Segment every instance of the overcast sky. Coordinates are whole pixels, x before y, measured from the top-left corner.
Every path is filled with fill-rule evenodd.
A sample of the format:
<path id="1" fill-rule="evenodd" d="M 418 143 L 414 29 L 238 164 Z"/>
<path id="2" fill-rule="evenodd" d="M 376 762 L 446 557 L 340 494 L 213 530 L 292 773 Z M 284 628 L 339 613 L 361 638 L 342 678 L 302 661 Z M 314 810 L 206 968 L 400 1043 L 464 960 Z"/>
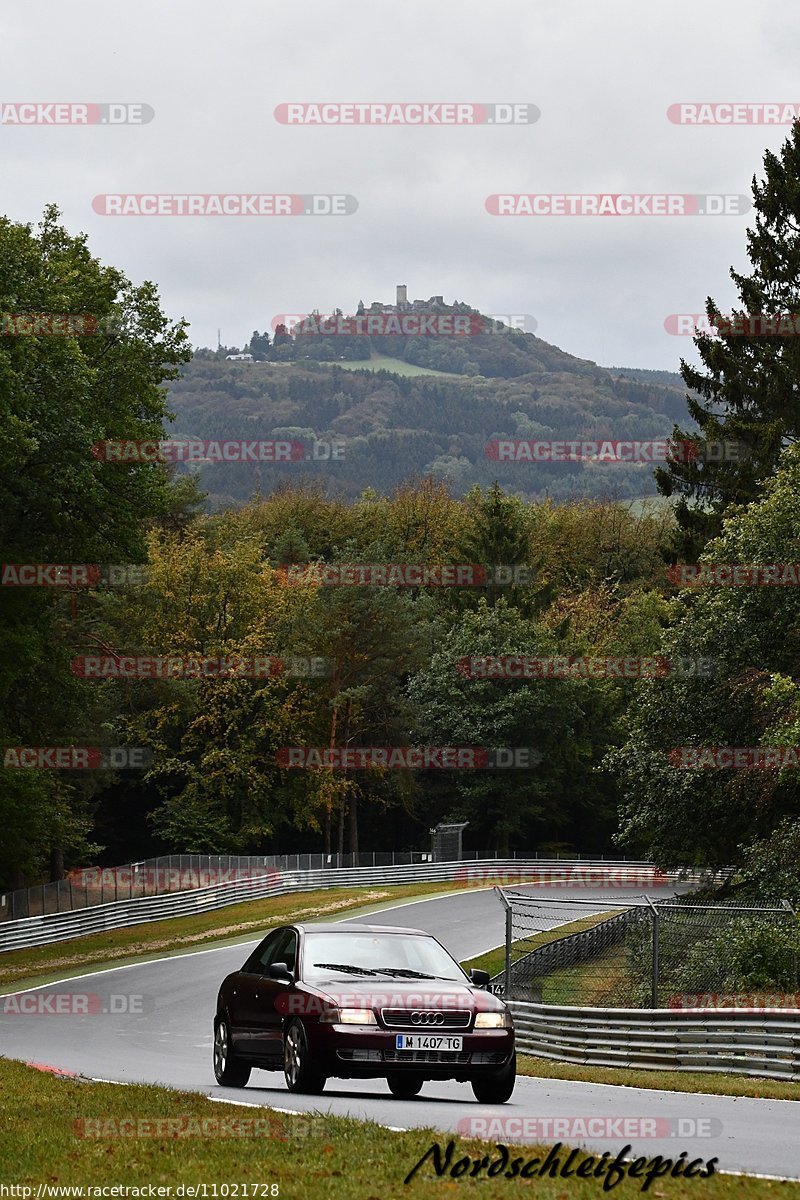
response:
<path id="1" fill-rule="evenodd" d="M 254 0 L 116 3 L 47 1 L 31 7 L 7 6 L 0 17 L 2 101 L 139 102 L 153 106 L 155 118 L 145 126 L 1 127 L 3 211 L 14 220 L 35 222 L 47 202 L 57 202 L 71 231 L 87 231 L 93 252 L 135 280 L 156 280 L 169 316 L 187 318 L 194 345 L 240 344 L 279 313 L 354 308 L 358 300 L 393 299 L 396 283 L 407 283 L 410 297 L 461 299 L 490 314 L 533 314 L 540 336 L 574 354 L 608 365 L 676 369 L 680 354 L 691 355 L 691 340 L 664 332 L 667 314 L 701 311 L 709 293 L 724 307 L 735 299 L 728 268 L 746 266 L 745 230 L 751 217 L 492 217 L 484 209 L 489 193 L 749 193 L 766 148 L 780 149 L 788 126 L 689 127 L 669 123 L 666 108 L 677 101 L 800 101 L 800 13 L 744 0 L 678 0 L 660 5 L 632 0 L 355 0 L 346 5 L 309 0 L 297 5 Z M 509 127 L 301 127 L 277 123 L 275 105 L 293 101 L 439 101 L 530 102 L 542 110 L 538 123 Z M 108 217 L 92 211 L 97 193 L 166 193 L 346 193 L 358 198 L 358 212 L 347 217 Z"/>

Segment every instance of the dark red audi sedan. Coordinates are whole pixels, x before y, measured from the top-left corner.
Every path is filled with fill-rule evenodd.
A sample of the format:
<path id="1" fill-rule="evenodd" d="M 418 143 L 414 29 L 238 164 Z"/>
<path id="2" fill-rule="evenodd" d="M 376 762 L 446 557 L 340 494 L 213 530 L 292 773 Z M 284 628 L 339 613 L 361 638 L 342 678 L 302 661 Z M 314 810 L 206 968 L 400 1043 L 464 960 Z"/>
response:
<path id="1" fill-rule="evenodd" d="M 400 1099 L 416 1096 L 426 1080 L 452 1079 L 470 1083 L 476 1098 L 483 1103 L 505 1103 L 512 1094 L 517 1073 L 512 1016 L 504 1003 L 484 989 L 490 976 L 474 969 L 468 977 L 434 936 L 419 930 L 372 925 L 316 923 L 281 927 L 267 934 L 239 971 L 227 976 L 220 987 L 214 1024 L 214 1072 L 219 1085 L 245 1087 L 253 1067 L 283 1071 L 291 1092 L 320 1093 L 328 1078 L 386 1078 L 390 1091 Z"/>

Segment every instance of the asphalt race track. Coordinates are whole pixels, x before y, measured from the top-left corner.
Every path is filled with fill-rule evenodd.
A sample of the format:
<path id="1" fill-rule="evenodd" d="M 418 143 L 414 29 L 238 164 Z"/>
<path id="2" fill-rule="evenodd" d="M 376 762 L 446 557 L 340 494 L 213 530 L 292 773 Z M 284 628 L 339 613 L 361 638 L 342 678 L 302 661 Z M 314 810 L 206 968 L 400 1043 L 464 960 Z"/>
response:
<path id="1" fill-rule="evenodd" d="M 800 1178 L 799 1104 L 793 1102 L 641 1090 L 614 1086 L 520 1077 L 510 1103 L 492 1107 L 476 1103 L 469 1085 L 429 1081 L 418 1098 L 406 1102 L 392 1098 L 383 1081 L 330 1080 L 322 1096 L 300 1097 L 288 1093 L 281 1073 L 254 1071 L 247 1089 L 217 1088 L 212 1071 L 212 1023 L 218 986 L 225 974 L 242 966 L 252 942 L 197 951 L 97 972 L 32 990 L 41 998 L 36 1004 L 46 1011 L 48 994 L 88 994 L 89 1012 L 82 1015 L 16 1012 L 0 1011 L 0 1055 L 108 1081 L 157 1083 L 249 1104 L 293 1111 L 318 1111 L 367 1119 L 392 1128 L 427 1126 L 454 1133 L 465 1119 L 516 1119 L 506 1138 L 515 1142 L 560 1140 L 558 1136 L 526 1135 L 525 1118 L 660 1118 L 672 1122 L 668 1136 L 637 1136 L 568 1137 L 565 1141 L 613 1153 L 632 1142 L 634 1155 L 677 1157 L 684 1149 L 690 1158 L 720 1158 L 716 1169 Z M 471 890 L 455 895 L 408 903 L 349 920 L 423 928 L 435 934 L 458 960 L 469 958 L 503 942 L 503 910 L 492 890 Z M 612 895 L 611 890 L 582 888 L 559 890 L 559 896 L 598 900 L 597 912 Z M 641 892 L 613 888 L 613 899 L 627 899 Z M 504 1140 L 496 1125 L 487 1129 L 489 1140 Z M 674 889 L 648 889 L 653 897 L 669 895 Z M 574 917 L 574 911 L 554 916 L 554 924 Z M 536 885 L 523 890 L 537 895 Z M 540 891 L 552 898 L 552 887 Z"/>

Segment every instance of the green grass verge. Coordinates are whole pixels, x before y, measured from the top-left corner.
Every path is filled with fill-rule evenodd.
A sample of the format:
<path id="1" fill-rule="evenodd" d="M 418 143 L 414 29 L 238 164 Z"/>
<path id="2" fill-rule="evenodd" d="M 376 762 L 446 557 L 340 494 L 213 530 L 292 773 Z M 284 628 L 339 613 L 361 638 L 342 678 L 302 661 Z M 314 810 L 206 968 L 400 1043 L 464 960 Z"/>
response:
<path id="1" fill-rule="evenodd" d="M 634 997 L 635 985 L 631 977 L 629 952 L 623 943 L 602 950 L 592 961 L 558 969 L 541 979 L 541 989 L 542 1003 L 558 1005 L 577 1005 L 593 1007 L 639 1007 Z"/>
<path id="2" fill-rule="evenodd" d="M 512 963 L 531 951 L 566 936 L 595 926 L 611 916 L 616 915 L 619 910 L 609 912 L 594 914 L 518 940 L 512 943 L 511 952 Z M 502 971 L 505 965 L 505 946 L 500 946 L 462 964 L 466 969 L 475 968 L 486 970 L 493 976 Z"/>
<path id="3" fill-rule="evenodd" d="M 431 1130 L 392 1132 L 377 1124 L 327 1116 L 286 1116 L 259 1108 L 211 1102 L 202 1095 L 149 1086 L 122 1087 L 54 1076 L 8 1060 L 0 1060 L 0 1128 L 3 1134 L 0 1182 L 33 1187 L 82 1186 L 171 1187 L 206 1184 L 206 1196 L 214 1197 L 213 1185 L 232 1185 L 226 1195 L 243 1197 L 242 1185 L 248 1184 L 248 1195 L 269 1196 L 272 1184 L 282 1200 L 361 1200 L 440 1200 L 446 1193 L 478 1195 L 485 1200 L 508 1200 L 522 1181 L 502 1178 L 436 1177 L 428 1161 L 405 1186 L 404 1178 L 435 1141 L 444 1149 L 451 1135 Z M 716 1175 L 707 1180 L 658 1179 L 648 1194 L 663 1200 L 684 1200 L 689 1195 L 708 1200 L 778 1196 L 800 1200 L 800 1184 Z M 593 1200 L 604 1194 L 599 1180 L 535 1178 L 528 1183 L 529 1193 L 546 1200 Z M 452 1162 L 463 1156 L 497 1158 L 496 1144 L 458 1137 Z M 613 1189 L 614 1196 L 626 1200 L 642 1195 L 642 1180 L 626 1180 Z M 171 1119 L 206 1136 L 166 1135 L 154 1123 Z M 527 1145 L 510 1154 L 527 1160 L 547 1154 L 546 1148 Z M 705 1157 L 721 1156 L 718 1166 L 725 1170 L 724 1147 L 710 1144 Z M 160 1136 L 141 1136 L 130 1120 L 151 1122 L 143 1127 Z M 249 1128 L 260 1136 L 231 1136 L 231 1130 Z M 227 1122 L 228 1136 L 212 1136 L 222 1122 Z M 588 1156 L 580 1153 L 572 1168 Z M 107 1136 L 123 1129 L 127 1136 Z"/>
<path id="4" fill-rule="evenodd" d="M 571 1080 L 655 1090 L 706 1093 L 734 1096 L 800 1101 L 800 1082 L 796 1082 L 717 1073 L 670 1071 L 585 1065 L 518 1054 L 518 1074 L 542 1078 Z"/>
<path id="5" fill-rule="evenodd" d="M 0 994 L 14 990 L 24 983 L 41 983 L 85 972 L 94 967 L 117 965 L 138 959 L 205 947 L 212 944 L 233 943 L 257 938 L 261 931 L 283 922 L 337 918 L 349 911 L 380 910 L 403 900 L 463 890 L 463 883 L 439 881 L 398 886 L 330 889 L 304 892 L 244 902 L 217 910 L 178 918 L 172 918 L 90 935 L 64 942 L 0 953 Z"/>

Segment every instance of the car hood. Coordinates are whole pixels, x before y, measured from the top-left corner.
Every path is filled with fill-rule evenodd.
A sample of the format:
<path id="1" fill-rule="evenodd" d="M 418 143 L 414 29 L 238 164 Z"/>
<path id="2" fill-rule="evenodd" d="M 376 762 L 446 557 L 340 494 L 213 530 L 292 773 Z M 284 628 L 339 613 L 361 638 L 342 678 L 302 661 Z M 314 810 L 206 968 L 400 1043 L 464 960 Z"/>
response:
<path id="1" fill-rule="evenodd" d="M 502 1010 L 505 1006 L 502 1001 L 487 991 L 474 985 L 442 980 L 411 980 L 385 978 L 378 979 L 328 980 L 302 984 L 303 989 L 334 1005 L 341 1007 L 403 1008 L 416 1009 L 468 1009 L 484 1011 Z"/>

